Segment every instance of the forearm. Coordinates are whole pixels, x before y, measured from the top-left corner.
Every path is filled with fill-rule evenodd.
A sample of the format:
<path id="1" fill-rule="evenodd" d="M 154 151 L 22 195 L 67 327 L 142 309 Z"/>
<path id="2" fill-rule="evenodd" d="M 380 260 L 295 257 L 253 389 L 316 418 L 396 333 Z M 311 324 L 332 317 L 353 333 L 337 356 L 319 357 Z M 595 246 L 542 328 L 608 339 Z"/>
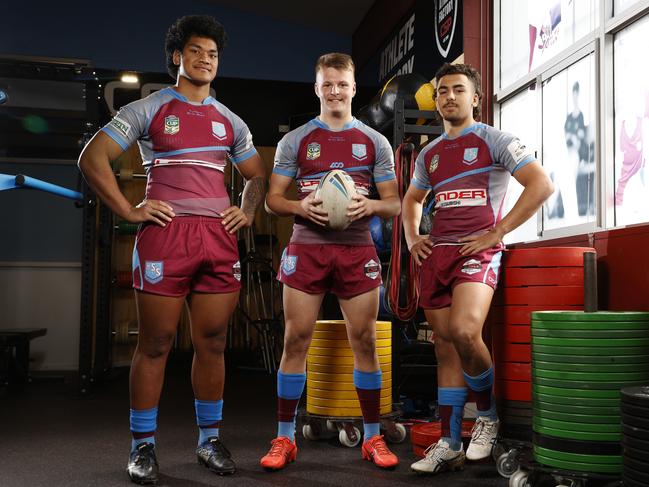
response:
<path id="1" fill-rule="evenodd" d="M 112 171 L 109 160 L 104 158 L 86 156 L 82 156 L 79 161 L 79 168 L 84 176 L 88 184 L 95 192 L 106 206 L 112 210 L 115 214 L 121 218 L 125 218 L 129 214 L 133 207 L 120 190 L 115 176 Z"/>
<path id="2" fill-rule="evenodd" d="M 405 237 L 408 249 L 410 249 L 415 242 L 416 237 L 419 235 L 419 227 L 422 215 L 423 204 L 406 195 L 403 202 L 402 213 L 402 219 L 404 230 L 404 237 Z"/>
<path id="3" fill-rule="evenodd" d="M 300 211 L 301 206 L 299 200 L 289 200 L 284 195 L 276 194 L 268 194 L 266 201 L 266 205 L 275 215 L 283 217 L 293 216 L 301 214 Z"/>
<path id="4" fill-rule="evenodd" d="M 266 182 L 264 177 L 257 176 L 248 180 L 245 185 L 243 190 L 241 210 L 247 215 L 254 219 L 254 216 L 259 206 L 264 200 L 266 193 Z"/>
<path id="5" fill-rule="evenodd" d="M 552 185 L 543 181 L 537 183 L 528 185 L 521 194 L 511 211 L 495 226 L 494 231 L 499 234 L 501 238 L 518 227 L 535 214 L 544 202 L 552 193 L 553 189 Z"/>
<path id="6" fill-rule="evenodd" d="M 392 197 L 382 198 L 378 200 L 373 200 L 373 214 L 378 216 L 382 218 L 391 218 L 398 215 L 401 211 L 401 203 L 398 196 L 390 196 Z"/>

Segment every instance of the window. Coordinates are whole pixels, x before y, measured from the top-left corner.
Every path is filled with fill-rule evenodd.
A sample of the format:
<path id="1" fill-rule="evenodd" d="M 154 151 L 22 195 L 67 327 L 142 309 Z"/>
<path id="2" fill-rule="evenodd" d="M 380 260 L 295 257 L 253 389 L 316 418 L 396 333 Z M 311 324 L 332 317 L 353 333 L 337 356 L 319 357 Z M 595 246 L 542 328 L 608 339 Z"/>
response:
<path id="1" fill-rule="evenodd" d="M 593 31 L 598 24 L 599 2 L 595 0 L 501 0 L 500 18 L 501 22 L 500 37 L 500 87 L 504 88 L 513 83 Z"/>
<path id="2" fill-rule="evenodd" d="M 614 174 L 615 180 L 614 189 L 615 225 L 624 225 L 649 221 L 649 205 L 647 201 L 649 186 L 649 174 L 646 170 L 646 161 L 649 154 L 649 65 L 642 60 L 646 57 L 646 40 L 649 35 L 649 17 L 645 17 L 617 33 L 614 42 L 614 71 L 615 139 Z M 633 2 L 619 1 L 615 4 Z"/>
<path id="3" fill-rule="evenodd" d="M 514 134 L 527 146 L 533 149 L 538 154 L 538 130 L 535 122 L 539 119 L 537 112 L 537 95 L 534 85 L 515 95 L 500 106 L 500 130 Z M 535 215 L 518 228 L 506 235 L 504 240 L 506 244 L 527 241 L 536 239 L 538 235 L 537 222 L 537 216 Z M 503 211 L 503 216 L 507 214 L 515 204 L 523 190 L 523 186 L 511 177 Z M 522 119 L 533 123 L 520 124 Z"/>
<path id="4" fill-rule="evenodd" d="M 593 53 L 543 82 L 543 135 L 542 139 L 543 163 L 555 186 L 555 192 L 546 202 L 543 215 L 543 229 L 554 229 L 586 223 L 595 221 L 595 139 L 596 127 L 595 114 L 594 54 Z"/>

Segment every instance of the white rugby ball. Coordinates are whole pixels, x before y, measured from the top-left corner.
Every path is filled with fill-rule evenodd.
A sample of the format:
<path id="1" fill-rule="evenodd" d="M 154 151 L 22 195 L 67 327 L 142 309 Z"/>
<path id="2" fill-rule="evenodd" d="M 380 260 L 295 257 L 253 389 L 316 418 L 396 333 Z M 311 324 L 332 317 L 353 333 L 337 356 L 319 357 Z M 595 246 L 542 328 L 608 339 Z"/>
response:
<path id="1" fill-rule="evenodd" d="M 349 174 L 342 170 L 331 170 L 321 178 L 317 187 L 315 197 L 322 200 L 322 207 L 328 214 L 329 221 L 328 225 L 331 229 L 338 230 L 343 230 L 347 228 L 351 222 L 347 214 L 347 208 L 352 201 L 352 197 L 356 194 L 355 183 Z"/>

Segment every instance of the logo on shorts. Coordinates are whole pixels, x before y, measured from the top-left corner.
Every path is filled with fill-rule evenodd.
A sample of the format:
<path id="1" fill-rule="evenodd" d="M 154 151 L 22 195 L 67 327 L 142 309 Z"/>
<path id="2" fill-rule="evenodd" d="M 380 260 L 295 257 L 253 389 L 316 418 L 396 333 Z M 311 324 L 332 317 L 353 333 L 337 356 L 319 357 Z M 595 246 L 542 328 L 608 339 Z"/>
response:
<path id="1" fill-rule="evenodd" d="M 154 284 L 158 283 L 162 280 L 164 276 L 163 271 L 163 261 L 145 261 L 145 278 L 149 283 Z"/>
<path id="2" fill-rule="evenodd" d="M 481 262 L 475 259 L 470 259 L 464 263 L 460 271 L 466 274 L 471 275 L 476 273 L 481 272 L 482 268 Z"/>
<path id="3" fill-rule="evenodd" d="M 297 260 L 298 256 L 285 255 L 282 261 L 281 267 L 282 269 L 282 273 L 287 276 L 293 274 L 296 270 Z"/>
<path id="4" fill-rule="evenodd" d="M 440 155 L 436 154 L 432 157 L 429 167 L 429 173 L 431 174 L 437 169 L 439 162 L 439 156 Z"/>
<path id="5" fill-rule="evenodd" d="M 381 271 L 381 267 L 379 263 L 372 259 L 366 263 L 364 267 L 365 275 L 369 278 L 374 280 L 377 279 Z"/>
<path id="6" fill-rule="evenodd" d="M 241 266 L 240 261 L 238 261 L 233 265 L 232 270 L 234 278 L 238 281 L 241 281 Z"/>
<path id="7" fill-rule="evenodd" d="M 320 157 L 321 153 L 321 148 L 320 144 L 316 142 L 308 143 L 306 156 L 307 160 L 314 160 Z"/>
<path id="8" fill-rule="evenodd" d="M 466 164 L 471 165 L 477 162 L 478 150 L 477 146 L 473 148 L 466 148 L 464 151 L 463 162 Z"/>
<path id="9" fill-rule="evenodd" d="M 222 140 L 226 137 L 226 130 L 224 124 L 220 122 L 212 121 L 212 133 L 217 139 Z"/>
<path id="10" fill-rule="evenodd" d="M 180 123 L 178 117 L 174 115 L 170 115 L 165 117 L 165 122 L 164 133 L 169 135 L 173 135 L 179 132 L 180 126 L 179 128 Z"/>
<path id="11" fill-rule="evenodd" d="M 367 151 L 366 144 L 352 144 L 352 156 L 356 159 L 361 161 L 367 158 Z"/>

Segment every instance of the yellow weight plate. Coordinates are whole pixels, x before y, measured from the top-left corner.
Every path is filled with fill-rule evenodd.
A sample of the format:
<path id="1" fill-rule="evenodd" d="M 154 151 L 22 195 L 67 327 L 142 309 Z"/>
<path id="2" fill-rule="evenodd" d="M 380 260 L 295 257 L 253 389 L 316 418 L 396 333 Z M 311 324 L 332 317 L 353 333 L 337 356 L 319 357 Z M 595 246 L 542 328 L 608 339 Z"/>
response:
<path id="1" fill-rule="evenodd" d="M 351 349 L 350 344 L 347 340 L 340 340 L 318 339 L 314 338 L 311 343 L 310 347 L 323 348 L 332 348 Z M 377 348 L 391 348 L 391 339 L 377 339 L 375 345 Z"/>
<path id="2" fill-rule="evenodd" d="M 320 331 L 316 330 L 313 334 L 313 339 L 348 340 L 347 332 L 343 330 L 335 331 Z M 376 331 L 376 339 L 391 339 L 392 334 L 390 330 L 385 331 Z"/>
<path id="3" fill-rule="evenodd" d="M 308 372 L 307 376 L 309 380 L 323 381 L 336 382 L 353 382 L 353 374 L 336 374 L 316 372 Z M 390 371 L 390 373 L 382 374 L 382 380 L 384 381 L 392 379 L 392 375 Z"/>
<path id="4" fill-rule="evenodd" d="M 345 321 L 341 320 L 322 320 L 316 322 L 315 329 L 317 331 L 331 331 L 344 330 L 346 327 Z M 375 329 L 383 331 L 390 330 L 391 332 L 392 326 L 391 322 L 377 321 Z"/>
<path id="5" fill-rule="evenodd" d="M 309 406 L 307 403 L 307 412 L 311 414 L 315 414 L 323 416 L 334 417 L 362 417 L 362 412 L 360 408 L 332 408 L 313 406 Z M 380 415 L 392 413 L 392 405 L 389 406 L 382 406 L 380 410 Z"/>
<path id="6" fill-rule="evenodd" d="M 326 356 L 318 355 L 307 355 L 307 364 L 336 365 L 354 365 L 354 356 L 336 356 L 330 355 Z M 392 355 L 379 355 L 379 361 L 380 365 L 388 364 L 392 364 Z"/>
<path id="7" fill-rule="evenodd" d="M 306 384 L 307 390 L 313 389 L 317 389 L 337 391 L 356 391 L 355 385 L 351 382 L 342 382 L 320 381 L 311 380 L 307 379 L 307 383 Z M 390 380 L 388 381 L 384 381 L 382 385 L 382 389 L 391 390 L 392 386 L 392 381 Z"/>
<path id="8" fill-rule="evenodd" d="M 353 399 L 358 400 L 357 391 L 334 391 L 321 389 L 309 388 L 307 390 L 307 396 L 324 399 L 344 399 L 351 400 Z M 380 393 L 380 398 L 391 398 L 392 394 L 391 387 L 386 389 L 382 389 Z"/>
<path id="9" fill-rule="evenodd" d="M 317 372 L 335 374 L 353 374 L 354 366 L 352 365 L 324 365 L 307 362 L 307 372 Z M 380 369 L 382 370 L 384 379 L 386 373 L 391 373 L 392 368 L 390 363 L 384 364 L 380 363 Z"/>
<path id="10" fill-rule="evenodd" d="M 354 399 L 350 400 L 346 399 L 340 399 L 320 398 L 307 395 L 307 404 L 314 406 L 332 408 L 351 408 L 360 407 L 358 399 Z M 382 407 L 391 405 L 391 397 L 380 398 L 380 406 Z"/>
<path id="11" fill-rule="evenodd" d="M 349 348 L 344 349 L 334 348 L 327 348 L 317 347 L 311 346 L 308 351 L 309 356 L 315 355 L 326 356 L 346 356 L 353 357 L 353 351 Z M 391 347 L 377 347 L 376 351 L 379 356 L 391 355 Z"/>

